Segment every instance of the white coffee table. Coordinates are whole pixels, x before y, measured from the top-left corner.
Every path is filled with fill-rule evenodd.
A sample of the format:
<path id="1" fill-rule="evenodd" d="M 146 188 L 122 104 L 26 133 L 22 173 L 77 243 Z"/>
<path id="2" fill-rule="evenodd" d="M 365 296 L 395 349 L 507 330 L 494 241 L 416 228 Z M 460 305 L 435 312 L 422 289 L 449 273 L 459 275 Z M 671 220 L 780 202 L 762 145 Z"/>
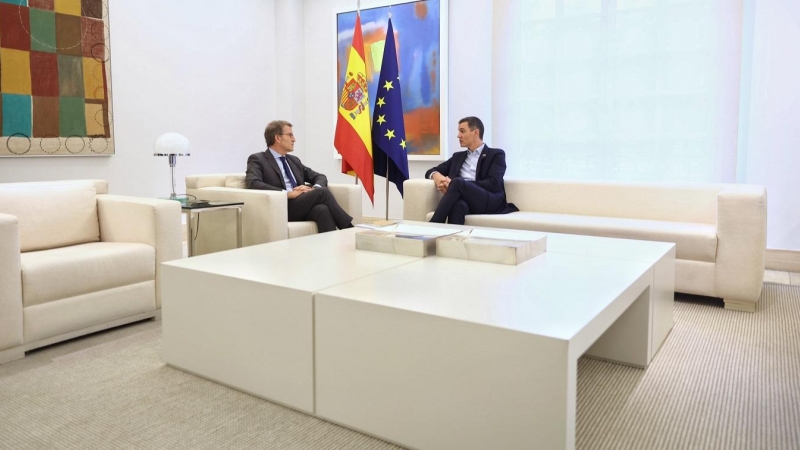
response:
<path id="1" fill-rule="evenodd" d="M 650 347 L 647 362 L 653 358 L 673 327 L 674 286 L 675 268 L 675 245 L 669 243 L 554 233 L 546 233 L 521 230 L 504 230 L 522 235 L 538 236 L 546 235 L 548 240 L 548 253 L 563 253 L 616 259 L 642 261 L 652 263 L 654 269 L 651 284 L 653 292 L 650 305 L 651 327 Z M 404 221 L 408 225 L 418 226 L 484 230 L 495 230 L 487 227 L 463 226 L 412 221 Z M 647 364 L 632 364 L 643 367 Z M 600 357 L 596 353 L 593 357 Z"/>
<path id="2" fill-rule="evenodd" d="M 355 228 L 210 254 L 164 263 L 161 274 L 162 303 L 163 357 L 167 364 L 223 384 L 308 413 L 314 413 L 313 372 L 313 293 L 324 288 L 415 261 L 416 258 L 367 252 L 354 251 Z"/>
<path id="3" fill-rule="evenodd" d="M 429 258 L 322 290 L 315 295 L 316 413 L 319 417 L 412 448 L 447 448 L 470 449 L 502 448 L 573 449 L 575 441 L 577 359 L 584 354 L 646 368 L 671 327 L 674 283 L 674 244 L 667 244 L 548 234 L 548 252 L 516 267 L 443 258 Z M 668 297 L 669 314 L 663 310 Z"/>
<path id="4" fill-rule="evenodd" d="M 548 232 L 548 253 L 515 267 L 431 257 L 423 259 L 355 250 L 355 230 L 347 230 L 226 251 L 162 264 L 163 359 L 170 365 L 238 389 L 400 444 L 422 448 L 498 448 L 503 447 L 574 448 L 576 367 L 582 353 L 646 368 L 671 329 L 675 250 L 673 244 L 552 234 Z"/>

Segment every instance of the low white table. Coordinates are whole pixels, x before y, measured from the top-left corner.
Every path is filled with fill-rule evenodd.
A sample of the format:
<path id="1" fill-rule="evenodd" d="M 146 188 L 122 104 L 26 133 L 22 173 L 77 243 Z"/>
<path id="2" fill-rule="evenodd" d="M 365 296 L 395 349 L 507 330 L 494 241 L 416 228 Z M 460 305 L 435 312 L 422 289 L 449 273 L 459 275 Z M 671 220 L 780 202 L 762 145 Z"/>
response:
<path id="1" fill-rule="evenodd" d="M 320 291 L 315 296 L 316 415 L 325 419 L 413 448 L 447 448 L 470 449 L 507 448 L 574 449 L 577 359 L 584 354 L 646 368 L 656 350 L 651 330 L 671 327 L 673 314 L 658 316 L 658 296 L 674 289 L 674 276 L 667 266 L 674 268 L 674 244 L 611 242 L 598 238 L 548 234 L 548 252 L 516 267 L 443 258 L 428 258 Z M 637 253 L 630 258 L 612 250 L 618 246 Z M 600 256 L 605 248 L 611 256 Z"/>
<path id="2" fill-rule="evenodd" d="M 354 251 L 354 229 L 350 229 L 220 252 L 164 263 L 161 271 L 163 356 L 167 364 L 269 400 L 309 413 L 314 413 L 313 372 L 313 294 L 321 289 L 412 262 L 417 258 Z"/>
<path id="3" fill-rule="evenodd" d="M 646 368 L 672 327 L 675 246 L 671 244 L 547 233 L 549 252 L 515 267 L 435 257 L 423 259 L 355 250 L 355 230 L 344 230 L 200 256 L 162 264 L 163 357 L 168 364 L 247 392 L 400 444 L 421 448 L 574 448 L 577 358 L 585 354 Z"/>

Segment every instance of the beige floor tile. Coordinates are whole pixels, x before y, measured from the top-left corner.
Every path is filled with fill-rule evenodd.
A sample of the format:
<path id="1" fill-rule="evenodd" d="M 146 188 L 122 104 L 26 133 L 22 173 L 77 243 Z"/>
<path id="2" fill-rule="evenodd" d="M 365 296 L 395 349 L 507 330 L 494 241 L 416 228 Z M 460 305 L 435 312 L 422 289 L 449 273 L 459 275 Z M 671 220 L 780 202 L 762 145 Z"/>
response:
<path id="1" fill-rule="evenodd" d="M 764 275 L 764 281 L 769 282 L 790 285 L 791 281 L 789 272 L 768 270 L 765 270 Z"/>
<path id="2" fill-rule="evenodd" d="M 800 273 L 796 273 L 792 272 L 791 274 L 790 272 L 790 279 L 791 285 L 796 286 L 800 286 Z"/>

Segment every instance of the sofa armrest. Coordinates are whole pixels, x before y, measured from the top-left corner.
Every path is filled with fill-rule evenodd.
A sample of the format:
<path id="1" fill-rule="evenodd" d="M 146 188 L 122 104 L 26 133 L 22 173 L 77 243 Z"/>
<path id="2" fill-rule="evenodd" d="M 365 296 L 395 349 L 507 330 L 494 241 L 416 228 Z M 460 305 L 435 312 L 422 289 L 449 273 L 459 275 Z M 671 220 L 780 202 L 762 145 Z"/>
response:
<path id="1" fill-rule="evenodd" d="M 181 206 L 179 202 L 172 200 L 162 200 L 112 195 L 97 195 L 97 202 L 101 242 L 119 242 L 142 243 L 154 246 L 156 255 L 156 307 L 160 309 L 160 275 L 161 263 L 182 258 Z"/>
<path id="2" fill-rule="evenodd" d="M 718 194 L 717 205 L 717 236 L 718 240 L 715 270 L 715 290 L 717 295 L 728 301 L 739 303 L 757 303 L 762 287 L 765 264 L 767 221 L 767 201 L 765 188 L 761 186 L 736 184 L 728 186 Z"/>
<path id="3" fill-rule="evenodd" d="M 16 216 L 0 213 L 0 267 L 3 267 L 0 271 L 0 352 L 23 344 L 23 310 L 21 278 L 19 223 Z"/>
<path id="4" fill-rule="evenodd" d="M 327 187 L 338 203 L 349 215 L 353 217 L 353 223 L 356 224 L 363 222 L 362 197 L 362 187 L 354 184 L 331 184 Z"/>
<path id="5" fill-rule="evenodd" d="M 442 195 L 436 188 L 432 180 L 422 179 L 411 179 L 405 181 L 403 185 L 404 193 L 403 220 L 427 221 L 427 213 L 434 212 L 442 196 Z"/>
<path id="6" fill-rule="evenodd" d="M 214 201 L 228 201 L 243 202 L 242 215 L 242 246 L 256 245 L 288 238 L 288 218 L 287 195 L 285 191 L 278 191 L 217 187 L 207 187 L 200 189 L 187 189 L 187 194 L 193 195 L 200 199 Z"/>

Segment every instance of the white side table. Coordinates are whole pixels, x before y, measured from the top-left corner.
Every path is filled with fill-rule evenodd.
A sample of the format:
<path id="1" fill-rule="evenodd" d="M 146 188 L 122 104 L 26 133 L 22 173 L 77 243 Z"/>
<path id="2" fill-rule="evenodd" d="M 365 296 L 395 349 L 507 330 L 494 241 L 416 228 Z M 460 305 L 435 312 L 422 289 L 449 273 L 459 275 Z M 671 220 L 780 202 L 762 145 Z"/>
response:
<path id="1" fill-rule="evenodd" d="M 194 239 L 193 220 L 195 215 L 202 212 L 223 210 L 228 209 L 237 209 L 237 248 L 242 248 L 242 210 L 244 203 L 240 202 L 214 201 L 195 201 L 182 204 L 182 212 L 186 215 L 187 221 L 187 238 L 188 256 L 191 257 L 194 255 Z"/>

